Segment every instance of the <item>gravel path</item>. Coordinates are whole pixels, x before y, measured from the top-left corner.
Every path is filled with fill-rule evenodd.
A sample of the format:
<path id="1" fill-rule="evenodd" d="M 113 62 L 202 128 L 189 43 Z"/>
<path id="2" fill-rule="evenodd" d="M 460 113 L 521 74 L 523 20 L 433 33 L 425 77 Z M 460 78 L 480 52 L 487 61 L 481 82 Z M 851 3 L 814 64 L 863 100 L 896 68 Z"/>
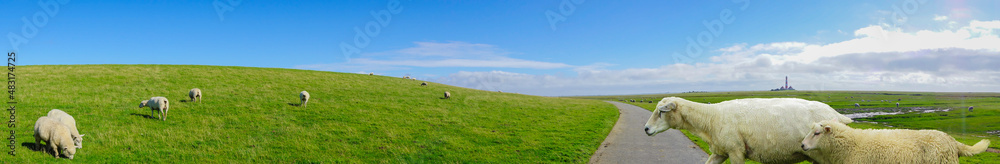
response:
<path id="1" fill-rule="evenodd" d="M 680 131 L 673 129 L 658 134 L 654 137 L 647 136 L 643 131 L 643 127 L 652 113 L 645 109 L 632 105 L 618 102 L 606 101 L 616 106 L 619 110 L 620 115 L 619 119 L 608 136 L 591 158 L 589 163 L 679 163 L 687 164 L 694 163 L 703 163 L 708 160 L 708 155 L 682 134 Z"/>

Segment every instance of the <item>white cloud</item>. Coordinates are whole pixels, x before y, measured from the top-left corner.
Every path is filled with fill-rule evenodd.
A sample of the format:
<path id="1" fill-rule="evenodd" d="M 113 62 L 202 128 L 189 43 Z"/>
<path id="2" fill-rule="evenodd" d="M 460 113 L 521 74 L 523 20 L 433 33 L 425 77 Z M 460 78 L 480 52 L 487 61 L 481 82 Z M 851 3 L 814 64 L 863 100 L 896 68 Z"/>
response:
<path id="1" fill-rule="evenodd" d="M 656 68 L 634 68 L 611 70 L 604 67 L 588 67 L 584 69 L 574 69 L 576 76 L 534 75 L 499 71 L 481 72 L 459 72 L 437 80 L 456 85 L 489 90 L 500 89 L 539 95 L 577 95 L 675 92 L 697 90 L 764 90 L 780 87 L 784 76 L 790 76 L 792 85 L 799 89 L 816 90 L 893 90 L 916 91 L 996 91 L 1000 88 L 1000 56 L 1000 39 L 997 35 L 1000 28 L 1000 21 L 972 21 L 966 26 L 948 30 L 936 30 L 904 31 L 882 25 L 868 26 L 855 31 L 856 38 L 829 44 L 810 44 L 799 42 L 780 42 L 751 45 L 738 44 L 716 50 L 721 54 L 710 58 L 711 62 L 688 64 L 679 63 L 666 65 Z"/>
<path id="2" fill-rule="evenodd" d="M 413 42 L 417 46 L 392 51 L 369 53 L 362 54 L 361 56 L 345 63 L 297 65 L 293 68 L 351 72 L 362 71 L 386 71 L 411 69 L 411 67 L 468 67 L 491 68 L 516 68 L 539 69 L 570 68 L 575 66 L 561 63 L 528 60 L 509 57 L 510 53 L 493 45 L 485 44 L 478 44 L 462 42 L 448 42 L 444 43 L 432 42 Z"/>
<path id="3" fill-rule="evenodd" d="M 935 15 L 933 19 L 933 20 L 938 21 L 944 21 L 948 19 L 948 17 L 947 16 Z"/>

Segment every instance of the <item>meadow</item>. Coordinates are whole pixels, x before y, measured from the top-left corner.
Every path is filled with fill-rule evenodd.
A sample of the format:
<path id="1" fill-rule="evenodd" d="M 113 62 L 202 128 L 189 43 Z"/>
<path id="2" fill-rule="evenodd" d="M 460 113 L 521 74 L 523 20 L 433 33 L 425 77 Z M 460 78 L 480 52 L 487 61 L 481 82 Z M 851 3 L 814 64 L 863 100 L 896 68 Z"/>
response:
<path id="1" fill-rule="evenodd" d="M 514 161 L 529 163 L 586 163 L 618 119 L 617 109 L 611 104 L 594 100 L 546 97 L 470 89 L 428 82 L 429 86 L 419 86 L 424 81 L 374 75 L 288 69 L 220 66 L 176 65 L 37 65 L 33 66 L 18 66 L 16 148 L 17 156 L 0 155 L 0 163 L 50 163 L 71 161 L 31 148 L 35 146 L 32 129 L 34 121 L 52 109 L 62 109 L 75 117 L 80 133 L 85 134 L 83 146 L 71 162 L 100 163 L 400 163 L 452 162 L 457 163 L 500 163 Z M 172 100 L 166 121 L 151 117 L 149 108 L 138 108 L 139 102 L 155 96 L 163 96 Z M 187 91 L 199 87 L 204 95 L 202 102 L 188 102 Z M 299 106 L 298 92 L 307 90 L 312 95 L 307 108 Z M 445 90 L 454 94 L 450 99 L 442 99 Z"/>
<path id="2" fill-rule="evenodd" d="M 651 111 L 655 108 L 657 102 L 664 97 L 680 97 L 689 100 L 702 103 L 716 103 L 728 100 L 744 98 L 798 98 L 823 102 L 829 105 L 841 113 L 852 113 L 881 111 L 886 112 L 907 112 L 899 115 L 885 115 L 855 119 L 855 123 L 847 124 L 853 128 L 868 129 L 894 129 L 898 128 L 913 129 L 931 129 L 946 132 L 960 142 L 971 145 L 982 139 L 990 139 L 990 149 L 1000 149 L 1000 115 L 1000 93 L 984 93 L 910 92 L 870 91 L 739 91 L 737 92 L 705 92 L 662 94 L 631 95 L 587 96 L 573 97 L 578 98 L 617 101 L 621 100 Z M 960 158 L 962 163 L 997 163 L 1000 159 L 1000 154 L 996 153 L 985 152 L 974 156 Z M 686 136 L 698 145 L 705 151 L 709 153 L 707 143 L 696 136 L 682 130 Z M 946 112 L 931 112 L 925 113 L 926 110 L 949 110 Z M 972 112 L 967 111 L 970 106 L 974 107 Z M 748 160 L 747 163 L 758 163 Z M 861 107 L 855 107 L 855 102 Z M 638 102 L 629 102 L 634 99 Z M 897 108 L 896 102 L 900 104 Z"/>

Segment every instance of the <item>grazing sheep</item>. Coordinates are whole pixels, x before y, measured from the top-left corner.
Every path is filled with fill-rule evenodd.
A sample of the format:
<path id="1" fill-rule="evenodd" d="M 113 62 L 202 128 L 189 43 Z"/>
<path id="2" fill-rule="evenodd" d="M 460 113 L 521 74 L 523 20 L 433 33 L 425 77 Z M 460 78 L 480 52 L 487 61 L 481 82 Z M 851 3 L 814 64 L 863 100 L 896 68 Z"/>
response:
<path id="1" fill-rule="evenodd" d="M 896 103 L 896 107 L 899 107 L 900 104 L 897 102 Z"/>
<path id="2" fill-rule="evenodd" d="M 882 129 L 853 129 L 836 120 L 825 120 L 812 124 L 812 130 L 801 142 L 802 149 L 808 152 L 817 152 L 806 154 L 819 163 L 959 163 L 959 156 L 971 156 L 986 151 L 990 140 L 984 139 L 972 146 L 964 145 L 945 133 L 935 130 Z"/>
<path id="3" fill-rule="evenodd" d="M 60 151 L 70 159 L 73 159 L 76 152 L 76 147 L 73 142 L 69 129 L 64 125 L 46 116 L 42 116 L 35 122 L 34 131 L 35 145 L 40 146 L 40 141 L 45 141 L 54 153 L 54 158 L 59 158 Z"/>
<path id="4" fill-rule="evenodd" d="M 971 106 L 968 108 L 969 112 L 972 112 L 973 110 L 973 106 Z"/>
<path id="5" fill-rule="evenodd" d="M 374 75 L 374 73 L 372 72 L 370 73 L 368 74 L 370 75 Z"/>
<path id="6" fill-rule="evenodd" d="M 422 86 L 426 86 L 429 85 L 425 82 L 422 82 L 421 85 Z"/>
<path id="7" fill-rule="evenodd" d="M 202 93 L 200 89 L 196 88 L 189 90 L 189 97 L 191 100 L 192 101 L 201 101 L 202 95 Z"/>
<path id="8" fill-rule="evenodd" d="M 746 158 L 763 163 L 794 163 L 809 159 L 801 148 L 800 142 L 810 130 L 809 123 L 834 118 L 845 120 L 845 123 L 851 123 L 850 119 L 838 113 L 832 108 L 824 103 L 794 98 L 774 98 L 764 99 L 760 98 L 740 99 L 725 101 L 715 104 L 703 104 L 676 97 L 666 97 L 659 102 L 645 126 L 645 132 L 649 137 L 672 128 L 676 129 L 687 130 L 708 142 L 711 154 L 707 163 L 720 163 L 728 159 L 733 163 L 743 163 Z"/>
<path id="9" fill-rule="evenodd" d="M 411 78 L 412 82 L 413 81 L 417 80 L 415 78 Z"/>
<path id="10" fill-rule="evenodd" d="M 306 91 L 301 91 L 299 97 L 300 95 L 300 105 L 304 107 L 308 107 L 306 106 L 310 97 L 309 93 Z"/>
<path id="11" fill-rule="evenodd" d="M 48 112 L 47 117 L 48 117 L 66 126 L 70 133 L 76 148 L 82 148 L 82 143 L 83 139 L 81 138 L 85 135 L 79 133 L 76 125 L 75 120 L 72 116 L 65 112 L 61 110 L 57 109 L 53 109 Z"/>
<path id="12" fill-rule="evenodd" d="M 155 111 L 160 111 L 160 118 L 165 121 L 165 116 L 167 115 L 169 107 L 169 102 L 167 98 L 163 97 L 152 97 L 151 99 L 142 101 L 140 105 L 140 108 L 145 106 L 149 106 L 151 110 L 151 115 L 152 117 Z"/>
<path id="13" fill-rule="evenodd" d="M 854 104 L 856 108 L 860 108 L 860 104 L 856 103 Z"/>
<path id="14" fill-rule="evenodd" d="M 451 93 L 447 91 L 445 91 L 444 94 L 444 98 L 447 99 L 451 97 Z"/>

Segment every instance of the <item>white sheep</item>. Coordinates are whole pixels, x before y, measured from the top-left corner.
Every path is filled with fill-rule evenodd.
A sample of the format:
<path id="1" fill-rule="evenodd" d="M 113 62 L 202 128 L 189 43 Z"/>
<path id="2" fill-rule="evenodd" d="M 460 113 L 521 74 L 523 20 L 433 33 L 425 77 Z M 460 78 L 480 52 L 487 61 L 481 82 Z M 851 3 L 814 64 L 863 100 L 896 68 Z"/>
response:
<path id="1" fill-rule="evenodd" d="M 714 104 L 703 104 L 676 97 L 668 97 L 662 99 L 645 125 L 645 132 L 649 137 L 672 128 L 686 130 L 700 137 L 707 142 L 712 153 L 707 163 L 720 163 L 728 159 L 735 164 L 744 163 L 745 159 L 766 163 L 794 163 L 809 159 L 804 153 L 800 146 L 800 141 L 810 130 L 809 123 L 832 118 L 843 119 L 848 124 L 852 120 L 840 114 L 824 103 L 794 98 L 776 98 L 764 99 L 760 98 L 740 99 L 725 101 Z"/>
<path id="2" fill-rule="evenodd" d="M 299 97 L 300 95 L 300 105 L 304 107 L 308 107 L 306 106 L 310 97 L 309 93 L 306 91 L 301 91 Z"/>
<path id="3" fill-rule="evenodd" d="M 856 103 L 854 104 L 856 108 L 860 108 L 860 104 Z"/>
<path id="4" fill-rule="evenodd" d="M 447 99 L 451 97 L 451 93 L 447 91 L 445 91 L 444 94 L 444 98 Z"/>
<path id="5" fill-rule="evenodd" d="M 836 120 L 826 120 L 811 124 L 813 130 L 801 141 L 802 149 L 808 152 L 818 152 L 807 154 L 819 163 L 959 163 L 959 156 L 971 156 L 985 151 L 989 145 L 989 140 L 984 139 L 972 146 L 964 145 L 945 133 L 935 130 L 882 129 L 853 129 Z"/>
<path id="6" fill-rule="evenodd" d="M 57 109 L 53 109 L 48 112 L 47 117 L 48 117 L 66 126 L 69 131 L 70 131 L 72 139 L 76 148 L 82 148 L 83 139 L 81 138 L 85 135 L 79 133 L 76 125 L 75 120 L 72 116 L 65 112 L 61 110 Z"/>
<path id="7" fill-rule="evenodd" d="M 73 159 L 76 152 L 76 147 L 73 142 L 69 129 L 64 125 L 46 116 L 41 116 L 36 122 L 34 129 L 35 146 L 41 146 L 40 141 L 45 141 L 54 153 L 54 158 L 59 158 L 60 151 L 70 159 Z"/>
<path id="8" fill-rule="evenodd" d="M 896 103 L 896 107 L 899 107 L 900 104 L 897 102 Z"/>
<path id="9" fill-rule="evenodd" d="M 160 118 L 165 121 L 165 116 L 167 115 L 169 108 L 169 102 L 167 98 L 163 97 L 152 97 L 151 99 L 142 101 L 140 104 L 140 108 L 144 107 L 145 106 L 149 106 L 151 110 L 151 115 L 152 117 L 155 111 L 160 111 Z"/>
<path id="10" fill-rule="evenodd" d="M 368 74 L 370 75 L 370 76 L 375 74 L 372 72 Z"/>
<path id="11" fill-rule="evenodd" d="M 198 101 L 200 102 L 202 97 L 202 93 L 200 89 L 196 88 L 189 90 L 189 97 L 191 100 L 192 101 Z"/>

